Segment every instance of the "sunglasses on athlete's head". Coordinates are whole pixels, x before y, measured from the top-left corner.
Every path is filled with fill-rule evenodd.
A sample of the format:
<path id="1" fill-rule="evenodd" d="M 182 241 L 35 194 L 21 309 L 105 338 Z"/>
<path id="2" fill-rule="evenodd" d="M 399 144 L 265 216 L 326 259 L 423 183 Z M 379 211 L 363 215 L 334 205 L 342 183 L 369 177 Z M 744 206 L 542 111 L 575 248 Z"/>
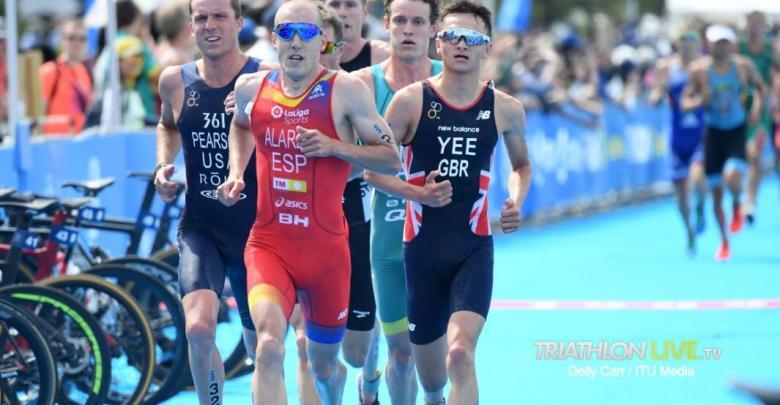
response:
<path id="1" fill-rule="evenodd" d="M 307 42 L 320 35 L 322 32 L 317 25 L 309 23 L 283 23 L 275 26 L 273 31 L 276 35 L 276 36 L 285 41 L 291 41 L 294 37 L 297 34 L 302 41 Z"/>
<path id="2" fill-rule="evenodd" d="M 320 53 L 325 54 L 332 54 L 336 52 L 344 43 L 345 42 L 335 42 L 327 41 L 326 44 L 325 49 Z"/>
<path id="3" fill-rule="evenodd" d="M 436 34 L 436 38 L 441 39 L 456 45 L 463 39 L 466 43 L 468 47 L 479 46 L 491 43 L 491 41 L 489 37 L 477 31 L 464 28 L 451 28 L 446 30 L 441 31 Z"/>

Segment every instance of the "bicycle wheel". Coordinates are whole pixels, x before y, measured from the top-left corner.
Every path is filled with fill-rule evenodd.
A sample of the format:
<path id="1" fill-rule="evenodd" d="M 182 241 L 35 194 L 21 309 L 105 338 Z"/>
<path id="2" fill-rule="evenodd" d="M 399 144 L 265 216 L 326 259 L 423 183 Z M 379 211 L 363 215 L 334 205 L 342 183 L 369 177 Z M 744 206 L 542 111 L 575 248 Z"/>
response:
<path id="1" fill-rule="evenodd" d="M 176 267 L 162 261 L 152 259 L 133 256 L 124 257 L 112 259 L 100 264 L 107 265 L 117 265 L 136 269 L 157 279 L 172 291 L 177 297 L 179 293 L 178 286 L 178 273 Z"/>
<path id="2" fill-rule="evenodd" d="M 99 321 L 107 337 L 112 358 L 111 363 L 112 373 L 111 384 L 106 401 L 112 404 L 130 404 L 134 405 L 142 403 L 145 397 L 153 376 L 155 361 L 154 342 L 150 325 L 138 303 L 125 291 L 113 284 L 94 275 L 80 274 L 51 278 L 41 281 L 41 284 L 64 290 L 70 294 L 85 306 Z"/>
<path id="3" fill-rule="evenodd" d="M 163 262 L 173 267 L 174 268 L 178 268 L 179 258 L 179 253 L 177 247 L 173 247 L 161 250 L 152 253 L 150 257 L 153 260 Z"/>
<path id="4" fill-rule="evenodd" d="M 101 404 L 106 398 L 111 379 L 110 356 L 107 340 L 97 320 L 78 302 L 66 293 L 53 288 L 33 285 L 17 285 L 0 289 L 3 296 L 15 303 L 24 307 L 36 316 L 36 323 L 47 338 L 56 363 L 60 382 L 57 392 L 57 403 L 72 405 L 90 404 Z"/>
<path id="5" fill-rule="evenodd" d="M 33 320 L 34 316 L 24 309 L 4 299 L 0 299 L 0 348 L 2 352 L 0 359 L 0 370 L 2 389 L 0 397 L 2 404 L 28 404 L 45 405 L 54 404 L 57 388 L 57 372 L 55 362 L 46 338 L 36 326 Z"/>
<path id="6" fill-rule="evenodd" d="M 157 362 L 152 383 L 147 394 L 146 401 L 158 403 L 177 393 L 180 389 L 181 375 L 185 369 L 184 365 L 187 361 L 187 344 L 184 332 L 185 328 L 184 314 L 178 295 L 174 295 L 161 281 L 136 269 L 115 265 L 100 265 L 89 269 L 84 273 L 96 275 L 120 286 L 132 295 L 138 302 L 150 323 L 155 341 L 156 356 Z"/>

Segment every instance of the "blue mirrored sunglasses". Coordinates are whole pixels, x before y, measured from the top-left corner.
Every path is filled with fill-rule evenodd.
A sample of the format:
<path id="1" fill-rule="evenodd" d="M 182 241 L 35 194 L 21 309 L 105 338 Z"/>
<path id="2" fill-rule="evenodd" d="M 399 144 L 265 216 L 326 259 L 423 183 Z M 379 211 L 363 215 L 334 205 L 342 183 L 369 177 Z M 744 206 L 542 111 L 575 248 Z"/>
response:
<path id="1" fill-rule="evenodd" d="M 468 47 L 489 44 L 491 41 L 489 37 L 479 32 L 470 29 L 460 28 L 451 28 L 437 33 L 436 36 L 438 39 L 442 39 L 453 44 L 459 43 L 461 39 L 464 39 Z"/>
<path id="2" fill-rule="evenodd" d="M 305 23 L 283 23 L 275 26 L 274 31 L 275 35 L 285 41 L 291 41 L 296 33 L 302 41 L 309 41 L 321 34 L 321 30 L 315 24 Z"/>

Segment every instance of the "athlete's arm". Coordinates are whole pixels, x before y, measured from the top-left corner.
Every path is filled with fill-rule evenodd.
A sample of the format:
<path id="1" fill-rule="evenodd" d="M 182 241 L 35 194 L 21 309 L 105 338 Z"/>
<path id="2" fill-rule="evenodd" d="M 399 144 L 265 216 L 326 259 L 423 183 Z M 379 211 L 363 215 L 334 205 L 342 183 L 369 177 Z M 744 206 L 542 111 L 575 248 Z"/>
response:
<path id="1" fill-rule="evenodd" d="M 661 59 L 658 63 L 656 70 L 656 78 L 655 85 L 652 90 L 649 96 L 649 102 L 654 105 L 659 104 L 662 100 L 668 86 L 669 64 L 666 59 Z"/>
<path id="2" fill-rule="evenodd" d="M 531 181 L 531 166 L 525 136 L 525 113 L 521 103 L 514 98 L 500 91 L 496 91 L 496 109 L 498 113 L 496 122 L 498 129 L 502 135 L 507 151 L 512 169 L 508 182 L 509 197 L 504 203 L 500 217 L 502 232 L 507 233 L 517 230 L 520 222 L 520 209 L 528 193 Z"/>
<path id="3" fill-rule="evenodd" d="M 387 174 L 395 174 L 400 170 L 401 166 L 392 133 L 384 119 L 378 113 L 368 90 L 362 81 L 348 75 L 338 75 L 335 81 L 333 98 L 341 101 L 341 105 L 334 106 L 334 119 L 338 127 L 343 127 L 344 122 L 353 129 L 363 144 L 358 146 L 355 142 L 346 140 L 339 142 L 328 137 L 316 130 L 311 130 L 301 127 L 295 128 L 298 134 L 297 142 L 303 153 L 308 157 L 317 157 L 334 156 L 367 169 Z"/>
<path id="4" fill-rule="evenodd" d="M 742 65 L 745 72 L 745 77 L 747 84 L 753 91 L 753 101 L 749 115 L 749 122 L 752 126 L 759 121 L 763 107 L 766 102 L 765 96 L 768 95 L 764 82 L 753 63 L 748 59 L 744 58 L 740 58 L 740 62 Z"/>
<path id="5" fill-rule="evenodd" d="M 154 183 L 161 198 L 167 202 L 171 201 L 176 197 L 178 185 L 169 179 L 176 169 L 172 163 L 181 148 L 181 137 L 178 130 L 173 108 L 175 95 L 178 91 L 183 94 L 183 83 L 181 79 L 179 67 L 169 67 L 164 70 L 160 76 L 159 83 L 159 90 L 162 103 L 160 120 L 156 129 L 156 152 L 157 168 L 155 172 Z"/>
<path id="6" fill-rule="evenodd" d="M 396 176 L 385 175 L 373 172 L 367 170 L 364 174 L 364 179 L 371 185 L 388 194 L 414 201 L 433 207 L 440 207 L 451 203 L 452 187 L 449 180 L 437 183 L 434 178 L 439 175 L 438 171 L 432 171 L 427 175 L 425 185 L 421 187 L 403 181 Z M 420 116 L 422 108 L 422 87 L 418 83 L 407 87 L 396 93 L 385 114 L 389 125 L 394 129 L 393 134 L 397 143 L 404 143 L 404 140 L 411 140 L 416 130 L 415 118 Z"/>
<path id="7" fill-rule="evenodd" d="M 236 106 L 228 137 L 228 148 L 230 169 L 227 180 L 217 190 L 218 199 L 224 204 L 228 206 L 234 205 L 240 199 L 240 193 L 245 187 L 243 176 L 247 165 L 255 148 L 255 143 L 250 124 L 249 117 L 251 113 L 252 103 L 264 75 L 260 74 L 243 75 L 238 78 L 235 87 Z"/>
<path id="8" fill-rule="evenodd" d="M 705 104 L 704 89 L 705 85 L 704 80 L 706 80 L 705 71 L 703 68 L 701 63 L 694 62 L 694 64 L 690 70 L 690 75 L 691 79 L 684 89 L 680 104 L 681 111 L 690 111 L 701 107 Z"/>

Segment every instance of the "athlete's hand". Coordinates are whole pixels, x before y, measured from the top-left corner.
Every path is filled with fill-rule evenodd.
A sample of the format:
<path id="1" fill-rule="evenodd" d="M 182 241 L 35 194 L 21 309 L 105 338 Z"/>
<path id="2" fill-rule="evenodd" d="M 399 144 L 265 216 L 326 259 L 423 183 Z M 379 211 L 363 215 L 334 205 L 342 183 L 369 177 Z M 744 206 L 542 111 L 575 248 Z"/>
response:
<path id="1" fill-rule="evenodd" d="M 223 204 L 227 206 L 231 206 L 237 203 L 240 199 L 241 192 L 245 187 L 245 182 L 241 179 L 236 179 L 228 178 L 224 183 L 217 188 L 217 199 Z"/>
<path id="2" fill-rule="evenodd" d="M 228 95 L 224 101 L 225 112 L 229 114 L 234 112 L 235 110 L 234 111 L 236 104 L 235 91 L 231 91 Z"/>
<path id="3" fill-rule="evenodd" d="M 501 213 L 500 221 L 501 227 L 503 233 L 510 233 L 515 231 L 518 229 L 520 222 L 520 211 L 518 206 L 514 202 L 511 198 L 507 198 L 507 199 L 504 203 Z"/>
<path id="4" fill-rule="evenodd" d="M 440 182 L 436 182 L 435 178 L 441 174 L 435 170 L 427 174 L 425 183 L 422 188 L 422 193 L 419 202 L 422 204 L 432 207 L 441 207 L 451 203 L 453 191 L 452 190 L 451 182 L 447 180 Z"/>
<path id="5" fill-rule="evenodd" d="M 323 157 L 332 156 L 334 152 L 334 143 L 339 141 L 334 140 L 317 130 L 310 130 L 296 125 L 296 130 L 297 136 L 296 141 L 302 151 L 306 157 Z"/>
<path id="6" fill-rule="evenodd" d="M 154 183 L 160 197 L 166 202 L 172 202 L 177 196 L 179 185 L 176 183 L 169 180 L 175 171 L 175 166 L 171 164 L 168 164 L 157 170 L 154 180 Z"/>

